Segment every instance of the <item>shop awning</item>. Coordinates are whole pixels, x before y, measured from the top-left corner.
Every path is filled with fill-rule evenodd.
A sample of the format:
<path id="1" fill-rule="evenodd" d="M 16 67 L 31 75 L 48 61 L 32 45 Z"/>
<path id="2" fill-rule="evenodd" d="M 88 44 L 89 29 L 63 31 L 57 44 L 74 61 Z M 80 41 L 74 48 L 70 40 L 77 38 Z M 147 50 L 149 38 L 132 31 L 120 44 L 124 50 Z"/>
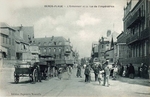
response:
<path id="1" fill-rule="evenodd" d="M 7 56 L 7 52 L 8 54 L 7 48 L 0 46 L 0 52 L 2 52 L 6 53 Z"/>

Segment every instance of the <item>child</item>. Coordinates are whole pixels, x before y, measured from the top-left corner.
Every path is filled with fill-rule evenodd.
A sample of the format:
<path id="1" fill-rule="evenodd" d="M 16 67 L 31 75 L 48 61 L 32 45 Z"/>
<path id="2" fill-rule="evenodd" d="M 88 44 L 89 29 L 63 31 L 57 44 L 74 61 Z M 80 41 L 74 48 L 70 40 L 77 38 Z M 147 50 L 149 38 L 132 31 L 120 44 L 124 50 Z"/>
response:
<path id="1" fill-rule="evenodd" d="M 98 81 L 100 85 L 102 80 L 102 75 L 104 72 L 105 71 L 100 71 L 99 74 Z"/>

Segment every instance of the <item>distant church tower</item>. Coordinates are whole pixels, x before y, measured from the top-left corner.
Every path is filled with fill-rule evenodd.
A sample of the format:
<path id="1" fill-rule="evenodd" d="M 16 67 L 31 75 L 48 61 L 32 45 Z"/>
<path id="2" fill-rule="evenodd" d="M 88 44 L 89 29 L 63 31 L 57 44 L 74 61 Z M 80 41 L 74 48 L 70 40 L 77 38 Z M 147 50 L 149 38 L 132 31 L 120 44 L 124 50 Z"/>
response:
<path id="1" fill-rule="evenodd" d="M 111 30 L 108 30 L 107 32 L 107 36 L 108 38 L 111 34 Z"/>

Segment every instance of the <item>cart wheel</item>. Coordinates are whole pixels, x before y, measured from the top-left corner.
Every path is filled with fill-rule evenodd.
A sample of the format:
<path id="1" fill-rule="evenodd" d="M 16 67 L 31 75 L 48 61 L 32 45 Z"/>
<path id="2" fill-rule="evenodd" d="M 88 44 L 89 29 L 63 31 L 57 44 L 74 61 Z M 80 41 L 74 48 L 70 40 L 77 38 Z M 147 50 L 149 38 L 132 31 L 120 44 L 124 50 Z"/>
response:
<path id="1" fill-rule="evenodd" d="M 19 76 L 15 76 L 17 77 L 14 77 L 14 82 L 17 84 L 19 81 Z"/>
<path id="2" fill-rule="evenodd" d="M 37 71 L 38 70 L 34 69 L 32 77 L 33 81 L 33 83 L 36 83 L 37 79 Z"/>

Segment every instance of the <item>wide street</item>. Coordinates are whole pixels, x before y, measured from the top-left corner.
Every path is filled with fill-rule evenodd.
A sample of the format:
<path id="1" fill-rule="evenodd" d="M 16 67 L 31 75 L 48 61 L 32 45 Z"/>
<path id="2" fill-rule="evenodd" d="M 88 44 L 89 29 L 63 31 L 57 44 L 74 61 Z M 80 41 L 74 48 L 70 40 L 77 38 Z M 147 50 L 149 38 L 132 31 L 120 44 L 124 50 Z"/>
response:
<path id="1" fill-rule="evenodd" d="M 0 72 L 0 97 L 7 96 L 15 97 L 18 96 L 30 97 L 34 96 L 39 97 L 62 97 L 62 96 L 66 97 L 66 96 L 70 97 L 74 97 L 78 96 L 83 97 L 87 96 L 88 97 L 133 97 L 149 97 L 150 95 L 150 84 L 147 79 L 143 79 L 139 78 L 132 79 L 119 77 L 117 80 L 112 80 L 110 77 L 110 86 L 108 87 L 100 85 L 99 84 L 99 83 L 94 81 L 94 76 L 93 72 L 91 73 L 92 77 L 92 81 L 89 83 L 85 83 L 84 80 L 84 73 L 83 75 L 84 69 L 82 69 L 82 78 L 78 78 L 74 75 L 76 75 L 76 69 L 73 69 L 73 72 L 70 80 L 68 80 L 68 77 L 66 73 L 63 74 L 63 76 L 62 80 L 60 80 L 56 77 L 52 78 L 48 80 L 42 80 L 42 83 L 38 82 L 35 84 L 30 83 L 28 80 L 28 78 L 20 78 L 20 83 L 16 84 L 14 83 L 13 78 L 13 69 L 1 69 Z"/>

